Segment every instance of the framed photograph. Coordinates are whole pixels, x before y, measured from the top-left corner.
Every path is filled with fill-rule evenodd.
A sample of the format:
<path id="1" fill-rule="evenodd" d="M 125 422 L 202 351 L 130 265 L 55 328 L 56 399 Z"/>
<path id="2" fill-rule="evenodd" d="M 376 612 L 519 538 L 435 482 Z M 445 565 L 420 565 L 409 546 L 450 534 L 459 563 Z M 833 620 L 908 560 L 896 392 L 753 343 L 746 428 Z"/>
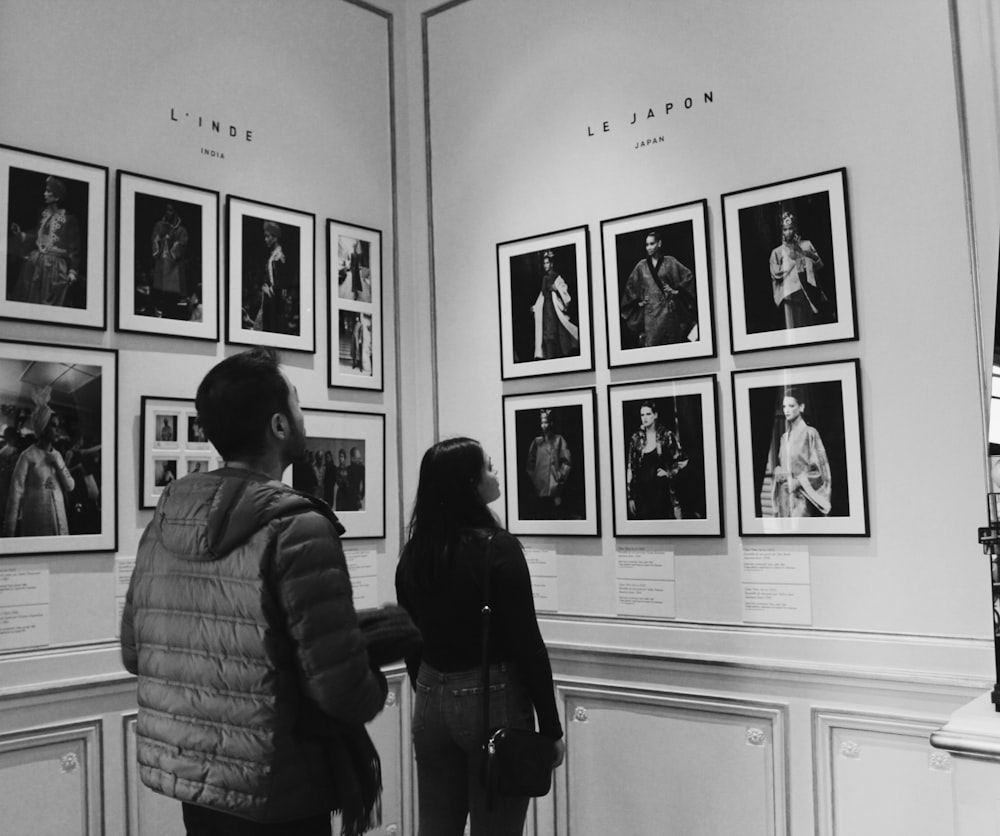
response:
<path id="1" fill-rule="evenodd" d="M 611 367 L 673 360 L 716 356 L 707 230 L 707 201 L 700 201 L 602 221 L 601 226 L 607 313 L 608 360 Z"/>
<path id="2" fill-rule="evenodd" d="M 592 321 L 590 291 L 589 233 L 587 227 L 581 226 L 553 233 L 497 244 L 502 379 L 508 379 L 575 371 L 585 371 L 593 368 Z"/>
<path id="3" fill-rule="evenodd" d="M 740 535 L 869 535 L 869 528 L 858 360 L 843 361 L 736 372 L 732 377 L 736 432 Z"/>
<path id="4" fill-rule="evenodd" d="M 119 170 L 117 175 L 118 265 L 117 330 L 219 341 L 219 280 L 218 265 L 219 193 Z"/>
<path id="5" fill-rule="evenodd" d="M 267 346 L 279 349 L 315 353 L 315 215 L 234 196 L 227 196 L 227 283 L 226 340 L 234 344 Z"/>
<path id="6" fill-rule="evenodd" d="M 117 352 L 113 350 L 0 341 L 0 488 L 0 556 L 63 552 L 114 551 L 117 546 L 117 458 Z"/>
<path id="7" fill-rule="evenodd" d="M 328 287 L 328 386 L 383 391 L 382 318 L 382 262 L 381 231 L 327 219 Z"/>
<path id="8" fill-rule="evenodd" d="M 722 195 L 732 350 L 736 352 L 857 339 L 857 328 L 845 168 Z"/>
<path id="9" fill-rule="evenodd" d="M 0 318 L 32 321 L 104 330 L 106 326 L 106 231 L 108 168 L 0 145 L 0 196 L 0 223 L 4 231 L 5 278 L 0 299 Z"/>
<path id="10" fill-rule="evenodd" d="M 632 384 L 613 385 L 608 388 L 613 478 L 614 529 L 616 536 L 723 536 L 716 377 L 711 375 Z"/>
<path id="11" fill-rule="evenodd" d="M 508 530 L 515 534 L 596 536 L 600 534 L 598 470 L 595 415 L 596 390 L 592 387 L 526 395 L 508 395 L 503 397 L 505 477 L 505 492 Z"/>
<path id="12" fill-rule="evenodd" d="M 307 455 L 305 460 L 290 467 L 282 479 L 297 490 L 320 497 L 329 504 L 346 530 L 341 539 L 385 538 L 385 416 L 380 414 L 303 408 L 307 438 Z"/>
<path id="13" fill-rule="evenodd" d="M 223 466 L 222 459 L 206 437 L 198 419 L 194 400 L 169 397 L 142 396 L 141 400 L 140 421 L 140 456 L 139 483 L 141 487 L 139 501 L 139 509 L 154 509 L 161 494 L 169 483 L 190 473 L 217 469 Z"/>

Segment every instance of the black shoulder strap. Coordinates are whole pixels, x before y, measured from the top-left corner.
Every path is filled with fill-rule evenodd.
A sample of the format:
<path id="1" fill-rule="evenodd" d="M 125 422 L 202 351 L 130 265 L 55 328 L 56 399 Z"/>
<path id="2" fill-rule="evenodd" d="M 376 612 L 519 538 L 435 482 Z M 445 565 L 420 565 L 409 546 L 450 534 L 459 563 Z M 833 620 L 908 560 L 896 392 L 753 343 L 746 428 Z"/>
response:
<path id="1" fill-rule="evenodd" d="M 489 658 L 489 642 L 490 622 L 492 613 L 490 603 L 491 599 L 490 592 L 491 561 L 493 541 L 497 532 L 493 531 L 488 536 L 484 559 L 484 589 L 482 611 L 482 710 L 483 718 L 482 722 L 484 743 L 488 738 L 490 730 L 489 725 L 490 673 Z"/>

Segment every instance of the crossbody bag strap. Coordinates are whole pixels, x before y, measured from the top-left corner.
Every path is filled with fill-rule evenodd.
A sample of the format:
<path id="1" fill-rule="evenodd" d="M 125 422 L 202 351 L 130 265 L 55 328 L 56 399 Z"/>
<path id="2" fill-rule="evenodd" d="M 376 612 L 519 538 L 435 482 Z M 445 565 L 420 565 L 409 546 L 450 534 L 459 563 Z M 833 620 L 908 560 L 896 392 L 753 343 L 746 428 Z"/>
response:
<path id="1" fill-rule="evenodd" d="M 490 622 L 492 613 L 490 603 L 491 599 L 490 592 L 491 561 L 492 547 L 496 532 L 492 532 L 488 537 L 484 563 L 484 589 L 482 611 L 482 687 L 483 691 L 482 710 L 482 731 L 484 744 L 487 740 L 490 732 L 489 725 L 490 675 L 489 656 L 489 644 Z"/>

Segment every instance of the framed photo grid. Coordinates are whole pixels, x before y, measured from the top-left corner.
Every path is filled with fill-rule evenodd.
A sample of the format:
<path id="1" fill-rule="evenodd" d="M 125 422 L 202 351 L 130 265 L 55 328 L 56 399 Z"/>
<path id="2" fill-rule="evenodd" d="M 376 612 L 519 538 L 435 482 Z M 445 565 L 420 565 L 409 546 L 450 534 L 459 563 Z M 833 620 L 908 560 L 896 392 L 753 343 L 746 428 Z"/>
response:
<path id="1" fill-rule="evenodd" d="M 608 361 L 611 367 L 645 363 L 714 356 L 716 351 L 713 321 L 712 288 L 707 231 L 707 201 L 694 202 L 602 221 L 601 228 L 607 315 Z"/>
<path id="2" fill-rule="evenodd" d="M 497 244 L 502 380 L 575 371 L 584 371 L 593 369 L 593 354 L 590 276 L 589 230 L 583 226 Z"/>
<path id="3" fill-rule="evenodd" d="M 139 509 L 150 509 L 155 507 L 165 487 L 175 480 L 194 472 L 213 470 L 223 466 L 223 461 L 211 443 L 207 440 L 199 422 L 194 400 L 166 397 L 142 396 L 140 412 L 140 468 L 139 472 L 140 494 Z"/>
<path id="4" fill-rule="evenodd" d="M 217 341 L 219 337 L 219 193 L 119 170 L 117 177 L 118 259 L 117 330 Z"/>
<path id="5" fill-rule="evenodd" d="M 732 349 L 734 353 L 763 349 L 858 339 L 845 168 L 722 195 Z"/>
<path id="6" fill-rule="evenodd" d="M 723 536 L 721 473 L 719 447 L 717 388 L 715 375 L 630 384 L 611 385 L 608 390 L 610 441 L 612 452 L 614 531 L 617 536 Z"/>
<path id="7" fill-rule="evenodd" d="M 515 534 L 599 536 L 600 532 L 597 444 L 595 417 L 596 390 L 588 388 L 503 397 L 505 498 L 508 530 Z"/>
<path id="8" fill-rule="evenodd" d="M 855 360 L 733 372 L 732 380 L 736 433 L 740 534 L 745 535 L 869 535 L 869 526 L 860 391 L 860 365 Z"/>
<path id="9" fill-rule="evenodd" d="M 307 439 L 307 458 L 287 469 L 282 479 L 297 490 L 320 497 L 329 504 L 346 530 L 341 539 L 380 538 L 385 537 L 385 416 L 381 414 L 303 408 Z"/>
<path id="10" fill-rule="evenodd" d="M 115 350 L 0 341 L 0 420 L 4 442 L 0 450 L 0 515 L 0 556 L 66 552 L 113 551 L 117 546 L 117 354 Z"/>
<path id="11" fill-rule="evenodd" d="M 383 391 L 382 262 L 381 231 L 328 219 L 327 224 L 328 284 L 328 386 Z"/>
<path id="12" fill-rule="evenodd" d="M 227 267 L 226 338 L 229 343 L 267 346 L 280 349 L 315 353 L 315 215 L 230 195 L 227 199 Z"/>
<path id="13" fill-rule="evenodd" d="M 5 263 L 3 291 L 0 295 L 0 318 L 31 321 L 104 330 L 106 326 L 106 240 L 108 171 L 106 167 L 0 145 L 0 195 L 0 223 L 6 233 L 0 241 Z"/>

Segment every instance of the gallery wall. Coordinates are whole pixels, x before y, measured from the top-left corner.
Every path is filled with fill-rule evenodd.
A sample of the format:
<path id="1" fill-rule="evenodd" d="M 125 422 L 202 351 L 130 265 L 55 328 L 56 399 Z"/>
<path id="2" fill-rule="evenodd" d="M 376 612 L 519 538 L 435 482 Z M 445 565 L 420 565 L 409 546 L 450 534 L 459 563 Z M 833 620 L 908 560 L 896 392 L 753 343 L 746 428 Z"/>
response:
<path id="1" fill-rule="evenodd" d="M 395 177 L 391 99 L 390 28 L 387 15 L 373 7 L 323 0 L 297 0 L 277 6 L 263 0 L 186 0 L 168 5 L 130 0 L 84 3 L 60 0 L 38 3 L 4 0 L 0 9 L 0 110 L 3 114 L 0 144 L 108 167 L 107 327 L 104 331 L 4 320 L 3 339 L 118 350 L 118 441 L 117 552 L 48 554 L 5 558 L 4 565 L 46 569 L 49 574 L 49 647 L 108 643 L 113 654 L 116 626 L 114 555 L 132 556 L 152 511 L 139 508 L 139 413 L 141 396 L 191 398 L 201 377 L 219 360 L 246 347 L 225 345 L 225 318 L 221 316 L 218 343 L 115 331 L 116 173 L 121 170 L 219 192 L 220 199 L 219 247 L 226 241 L 226 199 L 230 194 L 315 215 L 316 352 L 284 352 L 283 360 L 303 406 L 387 415 L 386 484 L 398 483 L 394 414 L 396 409 L 395 340 Z M 327 387 L 327 271 L 326 219 L 331 218 L 381 231 L 383 254 L 384 391 Z M 366 538 L 347 545 L 375 552 L 376 586 L 391 591 L 393 562 L 380 559 L 398 552 L 399 501 L 393 492 L 386 503 L 385 538 Z M 220 292 L 225 290 L 227 259 L 219 255 Z"/>
<path id="2" fill-rule="evenodd" d="M 809 620 L 783 635 L 792 642 L 807 634 L 945 637 L 966 650 L 965 673 L 988 673 L 990 624 L 988 565 L 976 543 L 976 528 L 983 523 L 985 479 L 982 390 L 977 327 L 978 265 L 970 249 L 952 8 L 943 0 L 825 3 L 709 3 L 489 2 L 470 1 L 442 7 L 424 3 L 437 372 L 439 434 L 473 434 L 505 469 L 502 397 L 595 386 L 597 408 L 601 533 L 595 537 L 523 537 L 527 547 L 556 552 L 548 635 L 569 642 L 669 648 L 698 634 L 698 625 L 713 625 L 728 647 L 759 655 L 779 631 L 740 629 L 743 622 L 743 549 L 750 546 L 807 553 Z M 731 378 L 734 371 L 858 359 L 870 536 L 741 537 L 738 524 L 735 433 Z M 858 328 L 858 340 L 733 354 L 730 338 L 721 195 L 843 167 L 846 171 Z M 712 374 L 718 381 L 724 538 L 616 538 L 612 533 L 611 462 L 606 389 L 610 384 Z M 601 220 L 705 199 L 718 356 L 608 370 L 600 225 Z M 578 226 L 589 229 L 595 363 L 592 371 L 502 381 L 496 244 Z M 636 546 L 674 553 L 675 619 L 629 631 L 617 617 L 616 552 Z"/>

